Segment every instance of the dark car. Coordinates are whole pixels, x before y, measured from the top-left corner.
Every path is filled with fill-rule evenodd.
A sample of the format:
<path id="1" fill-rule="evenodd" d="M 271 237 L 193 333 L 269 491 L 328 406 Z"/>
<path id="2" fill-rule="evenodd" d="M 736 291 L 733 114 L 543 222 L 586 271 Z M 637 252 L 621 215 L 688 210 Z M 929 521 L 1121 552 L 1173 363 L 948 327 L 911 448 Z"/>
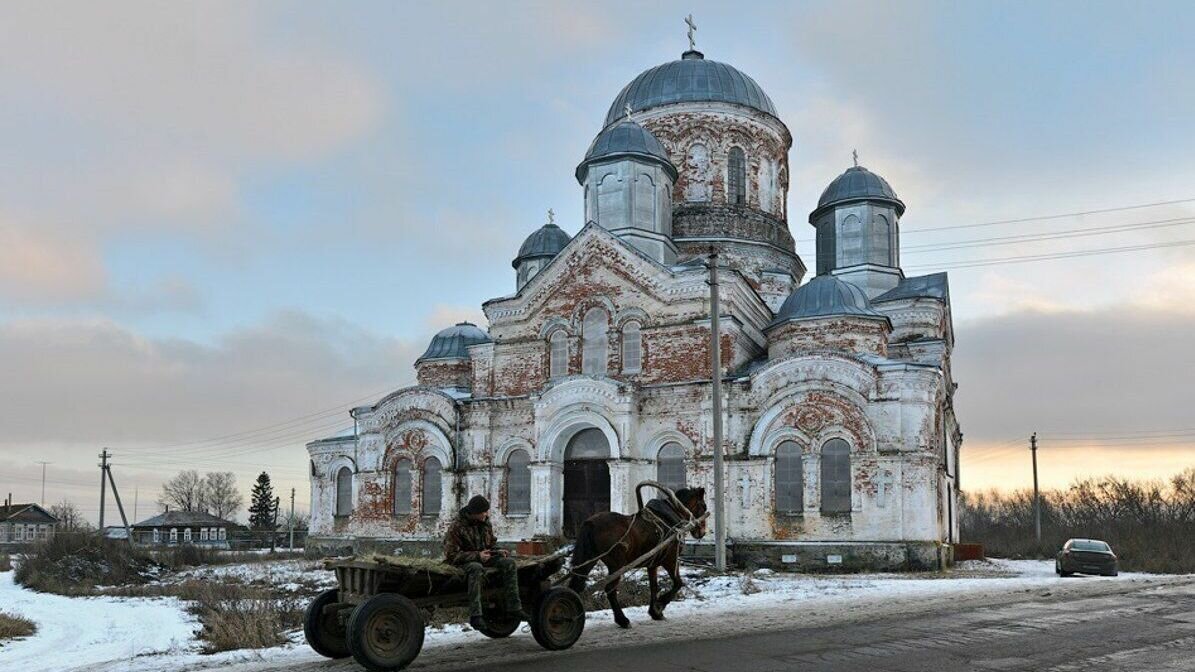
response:
<path id="1" fill-rule="evenodd" d="M 1117 558 L 1108 544 L 1104 541 L 1092 539 L 1071 539 L 1066 542 L 1056 558 L 1056 573 L 1064 577 L 1077 573 L 1090 574 L 1098 574 L 1106 576 L 1114 576 L 1118 574 Z"/>

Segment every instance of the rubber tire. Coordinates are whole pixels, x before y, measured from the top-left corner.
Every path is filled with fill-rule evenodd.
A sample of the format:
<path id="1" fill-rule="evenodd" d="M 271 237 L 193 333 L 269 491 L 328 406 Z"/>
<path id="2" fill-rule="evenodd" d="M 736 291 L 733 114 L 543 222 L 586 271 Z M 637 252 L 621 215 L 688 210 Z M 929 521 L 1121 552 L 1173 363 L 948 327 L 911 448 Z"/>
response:
<path id="1" fill-rule="evenodd" d="M 381 593 L 370 598 L 355 609 L 348 622 L 348 643 L 354 659 L 361 665 L 372 672 L 387 672 L 404 669 L 412 663 L 420 652 L 424 641 L 425 627 L 421 612 L 409 598 L 393 593 Z M 398 619 L 409 630 L 401 648 L 390 655 L 373 651 L 370 645 L 367 629 L 372 618 L 388 614 Z"/>
<path id="2" fill-rule="evenodd" d="M 331 589 L 320 594 L 308 605 L 304 618 L 304 634 L 307 642 L 312 649 L 322 656 L 334 659 L 341 659 L 350 656 L 347 638 L 347 631 L 338 633 L 329 633 L 329 622 L 324 616 L 323 611 L 324 607 L 339 602 L 338 589 Z M 338 624 L 339 620 L 332 620 L 332 624 Z M 334 614 L 332 618 L 337 619 Z"/>
<path id="3" fill-rule="evenodd" d="M 579 596 L 567 587 L 554 587 L 543 593 L 538 599 L 532 614 L 533 618 L 530 624 L 533 637 L 544 649 L 553 651 L 568 649 L 578 640 L 584 629 L 586 612 Z M 567 633 L 563 638 L 543 626 L 554 610 L 564 607 L 574 612 L 577 616 L 578 625 L 575 633 Z"/>
<path id="4" fill-rule="evenodd" d="M 504 612 L 494 610 L 484 615 L 486 627 L 479 630 L 484 636 L 494 639 L 499 639 L 509 637 L 517 631 L 522 622 L 518 617 L 507 617 Z"/>

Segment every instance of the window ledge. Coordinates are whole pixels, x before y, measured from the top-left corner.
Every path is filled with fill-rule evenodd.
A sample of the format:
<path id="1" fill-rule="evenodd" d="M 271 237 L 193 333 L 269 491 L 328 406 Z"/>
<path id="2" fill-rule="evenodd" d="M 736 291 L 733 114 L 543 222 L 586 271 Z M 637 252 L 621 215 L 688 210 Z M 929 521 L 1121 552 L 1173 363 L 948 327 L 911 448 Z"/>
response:
<path id="1" fill-rule="evenodd" d="M 526 519 L 531 516 L 530 512 L 523 512 L 519 513 L 507 513 L 503 515 L 509 519 Z"/>

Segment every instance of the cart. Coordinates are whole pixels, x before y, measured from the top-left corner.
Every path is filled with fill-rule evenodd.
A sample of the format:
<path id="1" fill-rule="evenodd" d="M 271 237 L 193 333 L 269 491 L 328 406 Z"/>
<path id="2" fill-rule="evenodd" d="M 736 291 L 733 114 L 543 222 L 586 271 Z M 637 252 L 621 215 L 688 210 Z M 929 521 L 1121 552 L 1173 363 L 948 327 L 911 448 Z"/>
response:
<path id="1" fill-rule="evenodd" d="M 424 641 L 425 615 L 435 609 L 468 606 L 466 575 L 460 568 L 424 559 L 374 555 L 326 560 L 325 567 L 336 572 L 338 587 L 318 595 L 306 610 L 304 630 L 309 645 L 318 653 L 331 659 L 352 656 L 360 665 L 374 672 L 387 672 L 406 668 L 419 654 Z M 516 559 L 523 609 L 532 616 L 529 626 L 535 641 L 549 651 L 571 648 L 584 630 L 585 610 L 578 595 L 564 586 L 554 586 L 550 578 L 564 566 L 565 550 L 547 556 Z M 506 638 L 517 630 L 521 622 L 518 615 L 510 615 L 501 609 L 497 570 L 488 572 L 483 597 L 485 628 L 480 631 L 490 638 Z"/>

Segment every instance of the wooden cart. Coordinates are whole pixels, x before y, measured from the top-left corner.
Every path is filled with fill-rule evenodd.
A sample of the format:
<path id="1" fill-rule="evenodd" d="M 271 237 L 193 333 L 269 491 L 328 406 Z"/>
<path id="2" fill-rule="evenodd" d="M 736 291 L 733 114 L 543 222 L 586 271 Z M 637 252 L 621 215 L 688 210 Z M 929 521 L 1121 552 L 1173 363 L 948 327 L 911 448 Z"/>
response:
<path id="1" fill-rule="evenodd" d="M 343 658 L 352 655 L 359 664 L 375 672 L 405 669 L 419 655 L 424 639 L 425 613 L 438 608 L 468 606 L 468 595 L 465 574 L 459 568 L 426 561 L 381 556 L 328 560 L 324 566 L 336 572 L 339 587 L 318 595 L 307 608 L 304 630 L 309 646 L 328 658 Z M 553 586 L 550 578 L 563 567 L 564 553 L 557 553 L 545 557 L 518 559 L 519 584 L 524 610 L 531 615 L 530 628 L 535 640 L 547 650 L 568 649 L 580 637 L 585 623 L 585 611 L 578 595 L 564 586 Z M 495 570 L 488 575 L 483 597 L 486 625 L 481 633 L 494 639 L 512 635 L 520 625 L 519 615 L 511 615 L 500 609 L 500 581 Z"/>

